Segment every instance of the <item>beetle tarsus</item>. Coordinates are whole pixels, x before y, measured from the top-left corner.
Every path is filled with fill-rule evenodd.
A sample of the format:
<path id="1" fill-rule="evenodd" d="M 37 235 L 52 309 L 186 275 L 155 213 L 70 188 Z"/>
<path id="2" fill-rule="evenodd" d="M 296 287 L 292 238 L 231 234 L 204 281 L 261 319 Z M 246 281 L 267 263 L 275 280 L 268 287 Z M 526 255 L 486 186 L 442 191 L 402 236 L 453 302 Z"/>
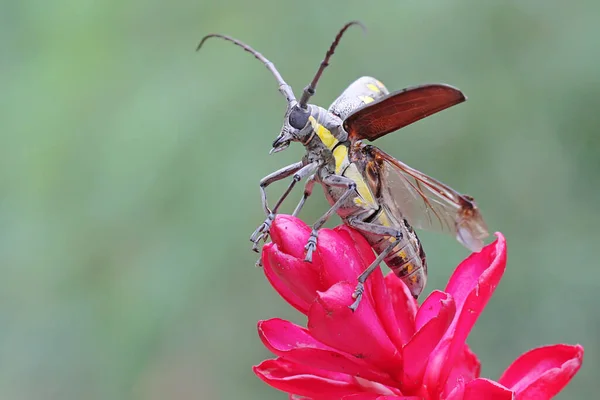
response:
<path id="1" fill-rule="evenodd" d="M 257 253 L 259 253 L 258 243 L 262 240 L 266 241 L 267 236 L 265 233 L 261 233 L 256 240 L 257 241 L 253 241 L 252 250 Z"/>
<path id="2" fill-rule="evenodd" d="M 352 298 L 356 300 L 348 307 L 353 311 L 351 312 L 355 312 L 362 298 L 364 291 L 364 284 L 360 282 L 358 282 L 354 292 L 353 291 Z"/>
<path id="3" fill-rule="evenodd" d="M 305 261 L 308 262 L 312 262 L 312 255 L 314 251 L 315 249 L 316 251 L 317 238 L 318 234 L 316 230 L 313 230 L 310 236 L 306 245 L 305 246 L 306 252 Z"/>
<path id="4" fill-rule="evenodd" d="M 249 240 L 253 243 L 252 250 L 258 253 L 259 252 L 258 248 L 258 244 L 261 240 L 265 241 L 268 237 L 270 228 L 276 216 L 271 212 L 267 217 L 265 221 L 254 231 Z"/>

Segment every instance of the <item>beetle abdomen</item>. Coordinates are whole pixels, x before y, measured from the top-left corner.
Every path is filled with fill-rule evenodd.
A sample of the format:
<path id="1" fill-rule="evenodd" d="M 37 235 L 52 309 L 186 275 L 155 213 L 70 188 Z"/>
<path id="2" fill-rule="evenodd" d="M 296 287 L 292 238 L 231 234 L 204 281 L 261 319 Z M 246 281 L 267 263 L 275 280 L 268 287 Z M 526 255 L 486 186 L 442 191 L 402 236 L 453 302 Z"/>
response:
<path id="1" fill-rule="evenodd" d="M 413 297 L 417 298 L 425 287 L 427 276 L 426 272 L 427 270 L 426 260 L 417 255 L 407 260 L 401 256 L 402 250 L 386 258 L 385 261 L 389 268 L 393 271 L 395 275 L 402 279 L 409 289 Z M 407 246 L 411 246 L 409 243 Z"/>
<path id="2" fill-rule="evenodd" d="M 417 298 L 426 285 L 427 271 L 426 257 L 420 241 L 412 228 L 406 220 L 399 222 L 391 223 L 388 213 L 383 209 L 377 215 L 372 222 L 386 226 L 392 226 L 398 229 L 402 232 L 402 237 L 398 242 L 388 257 L 384 260 L 386 264 L 393 272 L 397 276 L 405 283 L 414 297 Z M 367 234 L 365 236 L 377 254 L 385 250 L 395 238 L 388 236 L 383 236 Z"/>

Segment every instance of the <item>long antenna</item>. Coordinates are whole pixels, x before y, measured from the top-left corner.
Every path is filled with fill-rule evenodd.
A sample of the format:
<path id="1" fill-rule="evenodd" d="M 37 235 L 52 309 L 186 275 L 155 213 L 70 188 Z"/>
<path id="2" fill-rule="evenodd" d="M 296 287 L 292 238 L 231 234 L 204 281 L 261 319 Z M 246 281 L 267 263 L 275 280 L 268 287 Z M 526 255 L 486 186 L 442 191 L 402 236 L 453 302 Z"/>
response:
<path id="1" fill-rule="evenodd" d="M 218 34 L 210 34 L 203 37 L 196 49 L 198 52 L 206 40 L 213 37 L 217 37 L 231 42 L 242 48 L 253 55 L 265 65 L 267 69 L 271 72 L 278 82 L 279 86 L 279 90 L 286 98 L 288 104 L 296 100 L 291 87 L 285 82 L 273 63 L 266 58 L 261 54 L 248 45 L 236 39 L 226 35 Z"/>
<path id="2" fill-rule="evenodd" d="M 299 104 L 300 107 L 305 109 L 310 98 L 312 96 L 315 94 L 316 86 L 324 70 L 329 64 L 329 59 L 333 54 L 340 40 L 344 33 L 350 26 L 355 25 L 360 26 L 366 33 L 366 27 L 359 21 L 351 21 L 343 26 L 336 36 L 334 40 L 326 54 L 324 59 L 321 63 L 319 68 L 312 81 L 303 91 Z"/>

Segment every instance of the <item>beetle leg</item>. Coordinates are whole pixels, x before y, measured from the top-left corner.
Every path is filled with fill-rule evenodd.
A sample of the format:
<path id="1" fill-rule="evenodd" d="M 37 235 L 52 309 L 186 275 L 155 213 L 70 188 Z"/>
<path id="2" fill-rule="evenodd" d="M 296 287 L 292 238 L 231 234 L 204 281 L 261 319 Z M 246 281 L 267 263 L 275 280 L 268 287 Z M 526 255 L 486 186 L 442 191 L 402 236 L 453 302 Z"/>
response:
<path id="1" fill-rule="evenodd" d="M 352 296 L 355 300 L 353 304 L 348 307 L 353 311 L 355 311 L 361 301 L 364 291 L 364 284 L 369 276 L 390 253 L 402 238 L 403 236 L 402 232 L 396 229 L 362 221 L 356 218 L 352 218 L 347 221 L 350 226 L 360 231 L 391 237 L 390 243 L 377 257 L 368 268 L 359 275 L 357 279 L 358 283 Z"/>
<path id="2" fill-rule="evenodd" d="M 261 239 L 266 239 L 271 225 L 279 208 L 284 200 L 292 190 L 296 183 L 305 177 L 314 173 L 318 166 L 317 162 L 311 163 L 304 165 L 301 161 L 283 168 L 269 175 L 261 180 L 260 184 L 262 203 L 267 216 L 265 220 L 253 233 L 250 238 L 253 243 L 252 249 L 258 253 L 258 244 Z M 286 178 L 293 174 L 293 178 L 286 190 L 277 202 L 272 210 L 268 209 L 266 194 L 266 187 L 276 181 Z"/>
<path id="3" fill-rule="evenodd" d="M 300 201 L 292 214 L 292 216 L 296 217 L 299 213 L 303 207 L 306 200 L 312 193 L 313 188 L 315 183 L 315 176 L 314 174 L 310 176 L 309 176 L 306 181 L 304 193 Z"/>
<path id="4" fill-rule="evenodd" d="M 312 261 L 312 254 L 316 248 L 317 239 L 318 235 L 318 231 L 322 226 L 331 216 L 334 213 L 345 203 L 350 196 L 356 193 L 356 184 L 352 179 L 338 175 L 330 175 L 323 178 L 323 184 L 328 186 L 345 187 L 347 188 L 346 192 L 342 195 L 330 209 L 318 220 L 313 224 L 311 233 L 308 241 L 305 246 L 306 252 L 305 261 L 310 262 Z"/>
<path id="5" fill-rule="evenodd" d="M 399 230 L 394 228 L 381 225 L 360 220 L 359 218 L 354 217 L 348 219 L 347 222 L 349 225 L 357 230 L 367 233 L 370 233 L 383 236 L 390 236 L 394 237 L 398 236 L 402 237 L 402 232 Z"/>
<path id="6" fill-rule="evenodd" d="M 286 178 L 292 175 L 298 171 L 303 167 L 303 162 L 301 161 L 296 163 L 292 164 L 275 171 L 261 179 L 259 184 L 260 188 L 262 205 L 266 216 L 272 213 L 268 206 L 267 200 L 266 187 L 275 182 Z"/>

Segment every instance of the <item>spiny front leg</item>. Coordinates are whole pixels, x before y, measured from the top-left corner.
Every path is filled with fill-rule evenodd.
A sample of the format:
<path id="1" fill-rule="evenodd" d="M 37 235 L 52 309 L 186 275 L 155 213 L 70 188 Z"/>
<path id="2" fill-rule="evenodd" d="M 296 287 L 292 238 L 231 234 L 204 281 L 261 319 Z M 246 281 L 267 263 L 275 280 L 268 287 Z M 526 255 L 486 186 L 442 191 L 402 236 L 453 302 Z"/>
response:
<path id="1" fill-rule="evenodd" d="M 348 188 L 347 190 L 323 216 L 313 224 L 311 233 L 308 241 L 305 247 L 306 252 L 305 261 L 312 262 L 312 255 L 316 248 L 318 235 L 318 231 L 326 222 L 347 200 L 351 196 L 356 194 L 356 184 L 352 179 L 338 175 L 330 175 L 323 178 L 322 182 L 327 186 L 342 187 Z"/>
<path id="2" fill-rule="evenodd" d="M 261 180 L 260 185 L 263 204 L 267 217 L 263 223 L 254 231 L 250 238 L 253 243 L 252 249 L 258 253 L 258 243 L 262 240 L 266 240 L 272 223 L 279 208 L 284 200 L 292 190 L 296 183 L 305 177 L 314 173 L 319 165 L 315 162 L 305 165 L 301 162 L 299 162 L 283 168 L 269 175 Z M 293 178 L 286 190 L 277 202 L 272 211 L 268 208 L 266 196 L 266 186 L 273 182 L 286 178 L 293 174 Z"/>
<path id="3" fill-rule="evenodd" d="M 250 238 L 250 240 L 253 244 L 252 249 L 258 253 L 258 248 L 257 246 L 259 241 L 264 238 L 266 239 L 266 235 L 274 218 L 274 214 L 268 206 L 266 188 L 272 183 L 286 178 L 295 173 L 303 167 L 303 163 L 300 161 L 277 170 L 261 179 L 259 184 L 261 196 L 261 202 L 267 218 L 253 233 Z"/>
<path id="4" fill-rule="evenodd" d="M 357 278 L 358 282 L 352 297 L 355 301 L 348 307 L 353 311 L 355 311 L 360 303 L 364 292 L 364 284 L 368 278 L 379 265 L 387 257 L 402 238 L 403 236 L 402 232 L 396 229 L 362 221 L 356 218 L 348 219 L 348 224 L 355 229 L 368 233 L 372 233 L 383 236 L 388 236 L 392 237 L 390 243 L 377 257 L 366 270 L 362 272 Z"/>

